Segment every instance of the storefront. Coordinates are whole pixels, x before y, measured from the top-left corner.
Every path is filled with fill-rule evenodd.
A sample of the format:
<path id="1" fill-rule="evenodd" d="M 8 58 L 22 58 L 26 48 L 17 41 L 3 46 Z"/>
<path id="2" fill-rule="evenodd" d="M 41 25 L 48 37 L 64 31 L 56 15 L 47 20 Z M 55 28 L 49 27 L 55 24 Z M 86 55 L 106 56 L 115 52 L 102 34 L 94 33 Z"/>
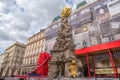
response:
<path id="1" fill-rule="evenodd" d="M 87 67 L 87 74 L 88 72 L 87 76 L 90 78 L 91 77 L 98 77 L 102 78 L 100 77 L 104 78 L 103 77 L 116 78 L 120 77 L 120 40 L 118 40 L 116 41 L 110 42 L 94 46 L 84 48 L 76 50 L 76 55 L 78 55 L 78 57 L 80 60 L 82 64 L 82 67 L 84 70 L 85 66 L 84 66 L 86 63 Z"/>

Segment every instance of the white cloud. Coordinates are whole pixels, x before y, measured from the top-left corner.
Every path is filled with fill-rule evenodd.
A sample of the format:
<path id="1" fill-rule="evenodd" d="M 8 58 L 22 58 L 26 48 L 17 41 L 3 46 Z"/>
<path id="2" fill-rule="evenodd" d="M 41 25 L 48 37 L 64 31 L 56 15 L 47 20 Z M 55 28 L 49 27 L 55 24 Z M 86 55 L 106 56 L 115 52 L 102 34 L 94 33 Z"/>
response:
<path id="1" fill-rule="evenodd" d="M 6 48 L 13 43 L 17 41 L 23 42 L 25 43 L 28 38 L 29 37 L 40 30 L 41 29 L 46 28 L 52 21 L 54 17 L 60 14 L 60 7 L 62 7 L 66 5 L 66 2 L 63 0 L 0 0 L 0 33 L 0 41 L 3 43 L 0 43 L 0 49 L 3 49 L 1 51 Z"/>
<path id="2" fill-rule="evenodd" d="M 0 0 L 0 41 L 3 43 L 0 43 L 0 52 L 2 51 L 10 45 L 17 41 L 19 41 L 25 43 L 28 38 L 37 32 L 41 29 L 46 28 L 52 21 L 55 16 L 60 15 L 61 7 L 62 9 L 65 5 L 69 5 L 64 1 L 66 0 Z M 73 0 L 75 1 L 73 7 L 75 7 L 79 2 L 79 0 Z"/>

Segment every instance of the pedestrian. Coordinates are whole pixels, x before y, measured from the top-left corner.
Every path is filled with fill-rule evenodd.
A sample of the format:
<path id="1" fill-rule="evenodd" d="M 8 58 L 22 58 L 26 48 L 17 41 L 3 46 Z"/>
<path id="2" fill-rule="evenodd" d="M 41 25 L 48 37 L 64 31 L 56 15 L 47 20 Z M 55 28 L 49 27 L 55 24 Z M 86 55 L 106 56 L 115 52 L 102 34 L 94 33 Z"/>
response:
<path id="1" fill-rule="evenodd" d="M 6 79 L 0 78 L 0 80 L 4 80 Z"/>
<path id="2" fill-rule="evenodd" d="M 88 67 L 86 63 L 84 66 L 84 76 L 87 77 L 88 77 Z"/>
<path id="3" fill-rule="evenodd" d="M 84 39 L 82 44 L 83 48 L 87 47 L 87 44 L 86 39 L 85 41 Z"/>

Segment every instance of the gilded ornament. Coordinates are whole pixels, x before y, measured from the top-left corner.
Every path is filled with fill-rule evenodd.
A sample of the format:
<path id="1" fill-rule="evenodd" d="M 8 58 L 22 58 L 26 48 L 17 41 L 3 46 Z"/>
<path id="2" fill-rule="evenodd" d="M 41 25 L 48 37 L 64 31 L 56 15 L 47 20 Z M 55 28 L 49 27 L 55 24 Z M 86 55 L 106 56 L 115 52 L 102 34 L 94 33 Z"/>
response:
<path id="1" fill-rule="evenodd" d="M 76 76 L 77 78 L 78 66 L 77 68 L 77 63 L 74 59 L 70 64 L 70 72 L 71 76 L 75 78 Z"/>
<path id="2" fill-rule="evenodd" d="M 67 7 L 64 7 L 61 14 L 62 18 L 69 17 L 71 13 L 71 9 L 70 6 L 65 6 Z"/>

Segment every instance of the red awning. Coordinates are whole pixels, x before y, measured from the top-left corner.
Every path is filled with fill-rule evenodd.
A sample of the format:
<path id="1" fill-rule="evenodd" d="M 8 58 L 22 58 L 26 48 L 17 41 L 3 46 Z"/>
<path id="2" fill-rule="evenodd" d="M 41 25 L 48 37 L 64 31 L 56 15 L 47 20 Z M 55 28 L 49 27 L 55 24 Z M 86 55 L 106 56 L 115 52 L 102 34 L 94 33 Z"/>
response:
<path id="1" fill-rule="evenodd" d="M 75 52 L 76 55 L 79 55 L 92 52 L 103 50 L 116 48 L 120 47 L 120 40 L 116 40 L 118 41 L 114 41 L 106 43 L 93 46 L 80 49 L 77 49 Z"/>

